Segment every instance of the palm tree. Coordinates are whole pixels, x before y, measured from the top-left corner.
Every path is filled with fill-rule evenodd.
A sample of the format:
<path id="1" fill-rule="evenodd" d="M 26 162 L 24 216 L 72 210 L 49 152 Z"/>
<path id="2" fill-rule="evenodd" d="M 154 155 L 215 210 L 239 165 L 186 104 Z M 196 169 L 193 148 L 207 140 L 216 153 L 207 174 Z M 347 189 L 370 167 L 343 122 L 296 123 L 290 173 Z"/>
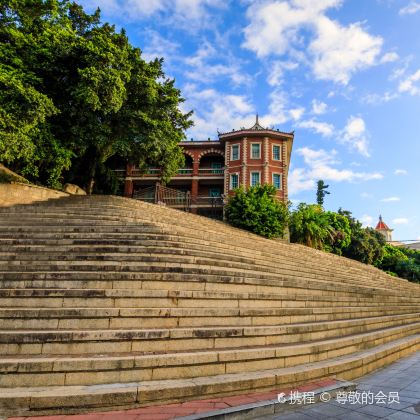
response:
<path id="1" fill-rule="evenodd" d="M 300 243 L 316 249 L 323 249 L 325 242 L 332 237 L 333 229 L 330 225 L 327 216 L 320 205 L 300 203 L 296 211 L 292 213 L 290 220 L 290 236 L 292 242 Z"/>

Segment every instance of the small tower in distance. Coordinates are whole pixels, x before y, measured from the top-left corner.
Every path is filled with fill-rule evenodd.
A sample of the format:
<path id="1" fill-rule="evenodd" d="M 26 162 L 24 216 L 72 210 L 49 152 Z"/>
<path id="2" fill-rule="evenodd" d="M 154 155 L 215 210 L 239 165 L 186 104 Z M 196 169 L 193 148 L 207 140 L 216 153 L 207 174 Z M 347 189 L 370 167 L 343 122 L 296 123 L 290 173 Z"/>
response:
<path id="1" fill-rule="evenodd" d="M 381 214 L 379 217 L 379 220 L 375 229 L 376 230 L 382 234 L 385 238 L 387 242 L 392 242 L 392 233 L 393 229 L 390 229 L 387 225 L 383 220 Z"/>

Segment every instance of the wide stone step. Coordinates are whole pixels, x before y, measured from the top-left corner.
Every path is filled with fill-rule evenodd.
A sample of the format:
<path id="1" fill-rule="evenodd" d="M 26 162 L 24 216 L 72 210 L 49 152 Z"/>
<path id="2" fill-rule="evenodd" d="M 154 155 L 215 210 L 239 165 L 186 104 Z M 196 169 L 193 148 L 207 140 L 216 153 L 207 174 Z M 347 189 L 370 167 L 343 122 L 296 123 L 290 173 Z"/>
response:
<path id="1" fill-rule="evenodd" d="M 329 321 L 420 313 L 420 305 L 412 307 L 389 306 L 385 308 L 377 307 L 349 307 L 291 308 L 270 309 L 264 308 L 251 309 L 221 308 L 89 308 L 54 308 L 50 309 L 24 308 L 0 309 L 0 323 L 3 329 L 76 329 L 99 328 L 104 329 L 153 328 L 231 326 L 284 325 L 295 323 Z"/>
<path id="2" fill-rule="evenodd" d="M 389 278 L 387 275 L 388 279 L 388 283 L 392 284 L 396 284 L 395 281 L 396 280 L 391 281 L 390 283 Z M 325 267 L 325 264 L 324 265 Z"/>
<path id="3" fill-rule="evenodd" d="M 79 261 L 85 261 L 100 262 L 104 261 L 145 262 L 163 262 L 196 264 L 201 266 L 208 265 L 213 267 L 217 266 L 256 271 L 254 270 L 259 269 L 266 273 L 275 274 L 287 275 L 291 276 L 295 275 L 304 276 L 306 270 L 296 268 L 288 269 L 286 264 L 280 269 L 270 266 L 264 261 L 260 261 L 256 259 L 253 261 L 244 258 L 228 256 L 223 256 L 216 252 L 201 252 L 190 249 L 176 249 L 169 247 L 134 247 L 125 249 L 120 249 L 119 252 L 115 252 L 118 248 L 114 248 L 114 252 L 98 247 L 87 250 L 79 247 L 77 251 L 67 250 L 66 252 L 41 248 L 34 248 L 29 251 L 11 252 L 9 247 L 9 252 L 0 252 L 0 267 L 5 265 L 13 267 L 22 265 L 27 266 L 32 266 L 36 263 L 41 264 L 41 261 L 54 262 L 58 261 L 62 262 L 66 261 L 73 263 Z M 355 281 L 354 276 L 339 276 L 337 272 L 331 270 L 327 272 L 331 281 L 354 283 Z M 314 278 L 325 278 L 320 269 L 320 274 Z M 375 282 L 367 282 L 367 286 Z"/>
<path id="4" fill-rule="evenodd" d="M 165 272 L 215 275 L 220 276 L 254 276 L 262 278 L 281 279 L 285 276 L 292 277 L 291 273 L 285 272 L 284 275 L 271 273 L 262 275 L 260 270 L 233 267 L 215 266 L 209 262 L 201 264 L 193 262 L 167 262 L 163 260 L 159 262 L 149 261 L 132 261 L 125 263 L 114 261 L 60 261 L 34 261 L 21 265 L 19 261 L 0 261 L 0 278 L 6 279 L 8 278 L 2 277 L 3 273 L 19 271 L 23 273 L 27 272 L 42 271 L 46 272 L 51 271 L 91 271 L 104 272 L 108 271 L 119 272 L 128 272 L 147 271 L 155 273 L 158 272 Z M 386 290 L 377 286 L 377 290 Z"/>
<path id="5" fill-rule="evenodd" d="M 242 237 L 244 240 L 249 237 L 253 241 L 262 241 L 265 240 L 249 233 L 232 228 L 222 223 L 209 222 L 200 217 L 200 222 L 210 229 L 216 227 L 216 231 L 220 236 L 220 233 L 226 230 L 228 234 Z M 146 220 L 144 211 L 136 214 L 130 211 L 125 213 L 119 212 L 120 217 L 123 221 L 125 216 L 130 216 L 129 219 L 132 219 L 133 214 L 137 215 L 137 221 L 144 223 L 147 221 L 150 222 L 160 223 L 162 226 L 162 220 L 168 220 L 172 228 L 173 226 L 173 222 L 178 220 L 177 226 L 179 223 L 179 212 L 175 218 L 160 217 L 156 218 L 151 213 L 146 213 Z M 38 215 L 33 210 L 26 214 L 30 220 L 37 216 L 41 218 L 41 222 L 44 220 L 46 215 L 53 219 L 69 211 L 68 207 L 63 207 L 57 214 L 49 215 L 44 208 Z M 75 208 L 76 213 L 69 213 L 68 218 L 80 217 L 81 213 L 84 217 L 93 216 L 88 213 L 86 213 L 86 207 Z M 105 213 L 104 206 L 97 208 L 97 213 L 92 217 L 95 217 L 100 220 Z M 188 224 L 183 226 L 182 230 L 185 234 L 185 229 L 191 229 L 191 226 Z M 115 218 L 115 211 L 113 210 L 110 214 Z M 154 207 L 155 212 L 161 210 Z M 162 214 L 165 215 L 167 208 Z M 196 233 L 193 229 L 192 233 Z M 24 216 L 23 214 L 18 217 Z"/>
<path id="6" fill-rule="evenodd" d="M 80 354 L 135 352 L 172 352 L 177 351 L 231 348 L 308 342 L 378 330 L 389 327 L 407 325 L 411 325 L 414 330 L 413 334 L 420 331 L 420 313 L 411 315 L 399 315 L 388 317 L 326 322 L 295 324 L 276 326 L 190 328 L 155 329 L 77 330 L 53 330 L 49 331 L 37 330 L 0 330 L 0 353 L 7 354 Z"/>
<path id="7" fill-rule="evenodd" d="M 420 335 L 414 335 L 351 354 L 328 359 L 324 361 L 277 369 L 266 369 L 254 372 L 225 374 L 184 379 L 163 380 L 108 384 L 103 386 L 91 385 L 4 388 L 0 388 L 0 408 L 6 415 L 53 414 L 86 411 L 98 409 L 105 410 L 116 406 L 121 408 L 126 407 L 144 406 L 154 404 L 199 399 L 213 396 L 232 395 L 259 390 L 268 390 L 296 386 L 314 380 L 333 376 L 349 380 L 365 375 L 380 367 L 385 366 L 402 357 L 420 349 Z"/>
<path id="8" fill-rule="evenodd" d="M 181 291 L 171 290 L 99 289 L 0 289 L 0 307 L 36 307 L 40 308 L 55 307 L 117 307 L 148 308 L 175 307 L 186 308 L 190 307 L 237 308 L 254 308 L 263 305 L 268 308 L 289 308 L 327 306 L 335 307 L 342 306 L 383 306 L 385 301 L 389 304 L 397 304 L 401 306 L 411 306 L 420 304 L 416 298 L 404 297 L 389 297 L 385 300 L 384 298 L 364 295 L 351 297 L 347 296 L 342 297 L 338 296 L 302 294 L 244 293 L 213 291 Z"/>
<path id="9" fill-rule="evenodd" d="M 328 268 L 328 265 L 326 266 L 325 263 L 321 265 L 319 265 L 318 270 L 320 272 L 325 272 L 330 273 L 331 269 L 326 271 L 326 267 Z M 387 286 L 391 285 L 395 286 L 396 285 L 395 280 L 390 281 L 388 276 L 386 277 L 388 277 L 386 282 L 381 284 L 386 284 Z M 355 277 L 350 276 L 348 270 L 346 271 L 342 271 L 347 273 L 344 277 L 348 277 L 350 280 Z M 341 270 L 336 266 L 332 265 L 333 270 L 332 270 L 334 272 L 334 268 L 338 274 Z M 302 265 L 300 261 L 300 265 L 297 269 L 301 271 L 305 271 L 304 267 Z M 96 241 L 99 241 L 98 235 L 92 234 L 92 238 L 97 238 L 92 240 Z M 373 280 L 372 279 L 368 279 L 368 280 L 365 279 L 364 283 L 369 283 Z M 287 262 L 288 260 L 283 265 L 293 267 L 293 264 L 291 265 Z M 313 266 L 309 266 L 311 267 L 309 268 L 313 270 Z M 65 235 L 68 236 L 72 236 L 75 234 L 70 234 L 72 235 Z M 406 287 L 410 287 L 410 284 L 409 286 Z M 33 238 L 32 235 L 31 238 Z M 377 284 L 377 279 L 376 282 Z"/>
<path id="10" fill-rule="evenodd" d="M 20 358 L 5 356 L 0 362 L 0 387 L 13 387 L 30 386 L 35 383 L 39 386 L 76 385 L 87 385 L 93 382 L 100 384 L 120 382 L 131 382 L 169 379 L 192 378 L 205 375 L 210 376 L 228 373 L 246 373 L 258 370 L 289 367 L 301 364 L 321 361 L 330 358 L 345 355 L 403 338 L 420 331 L 418 326 L 409 325 L 381 329 L 379 331 L 357 334 L 332 340 L 320 340 L 309 343 L 278 346 L 270 346 L 241 349 L 235 349 L 157 354 L 126 353 L 115 355 L 97 355 L 73 357 L 60 356 L 48 357 L 27 356 Z"/>
<path id="11" fill-rule="evenodd" d="M 145 203 L 132 202 L 134 200 L 124 201 L 120 201 L 117 199 L 107 197 L 105 200 L 99 197 L 95 197 L 93 202 L 90 203 L 86 200 L 78 202 L 68 202 L 64 208 L 64 211 L 86 211 L 90 212 L 94 211 L 100 214 L 106 208 L 112 211 L 114 215 L 117 210 L 121 215 L 126 214 L 132 215 L 136 213 L 139 218 L 144 218 L 145 213 L 150 220 L 158 221 L 159 222 L 163 220 L 171 221 L 178 218 L 179 212 L 175 212 L 170 209 L 162 209 L 157 206 L 149 206 Z M 181 225 L 185 228 L 190 228 L 190 224 L 184 220 L 189 218 L 193 221 L 198 221 L 209 229 L 214 229 L 216 225 L 217 232 L 224 231 L 236 235 L 240 234 L 244 237 L 253 237 L 258 238 L 248 233 L 236 230 L 224 224 L 206 220 L 204 218 L 193 215 L 189 215 L 182 218 L 177 224 Z M 63 205 L 60 203 L 60 211 L 63 211 Z M 153 216 L 158 214 L 158 219 Z M 83 202 L 83 206 L 79 205 Z M 45 211 L 45 206 L 42 210 Z M 127 207 L 129 204 L 130 208 Z M 101 203 L 99 208 L 99 203 Z M 71 208 L 69 208 L 69 203 Z"/>

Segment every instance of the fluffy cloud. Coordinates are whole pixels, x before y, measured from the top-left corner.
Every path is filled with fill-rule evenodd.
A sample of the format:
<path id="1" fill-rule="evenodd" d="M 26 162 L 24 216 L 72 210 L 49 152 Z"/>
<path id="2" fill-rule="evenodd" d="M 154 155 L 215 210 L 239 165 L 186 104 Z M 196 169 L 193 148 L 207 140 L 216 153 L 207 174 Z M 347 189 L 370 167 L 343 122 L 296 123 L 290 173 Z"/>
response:
<path id="1" fill-rule="evenodd" d="M 368 173 L 364 172 L 358 172 L 348 169 L 340 169 L 336 167 L 340 163 L 337 158 L 337 151 L 328 152 L 322 149 L 316 150 L 306 147 L 297 149 L 295 153 L 301 156 L 306 166 L 305 168 L 295 168 L 291 170 L 289 177 L 289 188 L 290 194 L 295 194 L 301 191 L 314 189 L 317 180 L 322 179 L 326 181 L 345 182 L 376 180 L 382 179 L 383 175 L 377 172 Z"/>
<path id="2" fill-rule="evenodd" d="M 400 198 L 395 196 L 391 196 L 393 197 L 387 197 L 380 200 L 383 202 L 396 202 L 400 201 Z"/>
<path id="3" fill-rule="evenodd" d="M 164 57 L 166 62 L 171 61 L 172 58 L 177 52 L 179 50 L 180 44 L 169 40 L 164 38 L 156 31 L 149 30 L 144 32 L 143 36 L 148 39 L 145 47 L 142 51 L 142 56 L 146 61 L 150 61 L 156 58 Z"/>
<path id="4" fill-rule="evenodd" d="M 353 148 L 362 155 L 367 157 L 369 156 L 367 135 L 366 126 L 364 121 L 361 117 L 357 117 L 351 116 L 348 120 L 346 125 L 342 132 L 341 141 L 346 144 Z"/>
<path id="5" fill-rule="evenodd" d="M 223 55 L 208 41 L 204 41 L 196 53 L 192 56 L 185 58 L 184 62 L 187 66 L 185 74 L 189 79 L 203 83 L 211 83 L 218 79 L 227 77 L 235 85 L 248 85 L 251 81 L 251 77 L 241 71 L 241 68 L 238 60 L 232 58 L 228 55 Z M 224 62 L 224 63 L 219 62 L 222 55 Z"/>
<path id="6" fill-rule="evenodd" d="M 290 61 L 274 61 L 270 67 L 269 74 L 267 79 L 267 83 L 271 86 L 279 86 L 284 82 L 283 78 L 285 71 L 295 70 L 298 66 L 298 63 Z"/>
<path id="7" fill-rule="evenodd" d="M 214 137 L 216 133 L 216 129 L 223 132 L 232 130 L 234 128 L 250 125 L 255 117 L 255 111 L 253 106 L 247 97 L 243 95 L 224 94 L 213 89 L 200 89 L 194 84 L 189 84 L 183 87 L 183 93 L 186 101 L 183 105 L 183 109 L 187 110 L 191 109 L 195 110 L 193 117 L 195 124 L 188 132 L 188 136 L 198 139 L 205 139 L 208 137 Z"/>
<path id="8" fill-rule="evenodd" d="M 315 99 L 313 100 L 312 101 L 312 112 L 317 115 L 319 115 L 324 114 L 327 110 L 327 104 L 321 101 Z"/>
<path id="9" fill-rule="evenodd" d="M 368 104 L 372 105 L 376 105 L 389 102 L 397 98 L 398 98 L 399 94 L 392 92 L 386 92 L 382 94 L 378 94 L 374 93 L 368 94 L 361 98 L 362 102 Z"/>
<path id="10" fill-rule="evenodd" d="M 401 175 L 408 175 L 408 174 L 407 170 L 403 169 L 397 169 L 394 171 L 394 175 L 400 176 Z"/>
<path id="11" fill-rule="evenodd" d="M 420 69 L 417 70 L 417 71 L 400 82 L 398 90 L 403 93 L 408 93 L 411 95 L 420 95 L 420 86 L 416 85 L 416 82 L 420 81 Z"/>
<path id="12" fill-rule="evenodd" d="M 399 59 L 399 57 L 397 53 L 393 52 L 390 52 L 383 55 L 380 61 L 382 63 L 386 63 L 393 62 Z"/>
<path id="13" fill-rule="evenodd" d="M 420 11 L 420 2 L 412 1 L 408 4 L 408 5 L 400 9 L 399 12 L 400 15 L 414 14 Z"/>
<path id="14" fill-rule="evenodd" d="M 397 225 L 408 224 L 409 222 L 408 218 L 402 217 L 398 218 L 396 218 L 392 220 L 392 224 Z"/>
<path id="15" fill-rule="evenodd" d="M 382 44 L 382 38 L 372 36 L 363 29 L 360 24 L 352 24 L 347 27 L 340 26 L 337 22 L 333 21 L 323 15 L 317 21 L 317 26 L 318 36 L 310 44 L 309 49 L 315 57 L 313 68 L 314 73 L 317 78 L 323 80 L 330 80 L 344 84 L 348 83 L 352 74 L 361 69 L 369 67 L 375 64 L 376 58 L 380 52 Z"/>
<path id="16" fill-rule="evenodd" d="M 373 225 L 374 218 L 372 216 L 364 214 L 360 219 L 361 222 L 364 227 L 372 227 Z"/>
<path id="17" fill-rule="evenodd" d="M 88 7 L 93 8 L 100 7 L 104 14 L 110 16 L 117 16 L 126 21 L 133 21 L 151 17 L 157 15 L 171 16 L 171 23 L 175 22 L 184 23 L 187 21 L 191 24 L 197 24 L 201 25 L 205 23 L 208 17 L 210 8 L 225 8 L 227 3 L 222 0 L 82 0 L 82 4 Z"/>
<path id="18" fill-rule="evenodd" d="M 334 132 L 334 126 L 331 124 L 324 122 L 319 121 L 312 119 L 308 119 L 310 120 L 305 120 L 300 122 L 298 125 L 299 127 L 312 130 L 313 131 L 326 137 L 331 137 Z"/>
<path id="19" fill-rule="evenodd" d="M 380 52 L 383 41 L 381 37 L 372 36 L 364 29 L 360 23 L 355 23 L 345 26 L 325 15 L 328 9 L 342 5 L 342 0 L 285 0 L 281 1 L 267 1 L 252 3 L 247 12 L 250 23 L 245 29 L 245 41 L 242 46 L 255 52 L 259 58 L 274 55 L 280 56 L 288 52 L 305 49 L 306 55 L 305 59 L 309 60 L 314 74 L 319 80 L 331 80 L 338 83 L 347 84 L 353 73 L 359 70 L 376 64 L 376 59 Z M 305 37 L 309 31 L 313 37 L 308 41 Z"/>

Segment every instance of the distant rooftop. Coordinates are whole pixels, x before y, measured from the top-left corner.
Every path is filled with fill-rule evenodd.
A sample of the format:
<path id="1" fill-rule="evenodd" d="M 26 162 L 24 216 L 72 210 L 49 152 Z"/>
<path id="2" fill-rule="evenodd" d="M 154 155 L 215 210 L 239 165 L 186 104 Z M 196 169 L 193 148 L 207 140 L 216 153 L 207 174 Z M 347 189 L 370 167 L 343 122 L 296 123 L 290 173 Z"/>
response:
<path id="1" fill-rule="evenodd" d="M 379 219 L 378 224 L 377 224 L 375 229 L 378 230 L 387 230 L 391 231 L 392 229 L 391 230 L 383 220 L 381 215 L 380 214 Z"/>

